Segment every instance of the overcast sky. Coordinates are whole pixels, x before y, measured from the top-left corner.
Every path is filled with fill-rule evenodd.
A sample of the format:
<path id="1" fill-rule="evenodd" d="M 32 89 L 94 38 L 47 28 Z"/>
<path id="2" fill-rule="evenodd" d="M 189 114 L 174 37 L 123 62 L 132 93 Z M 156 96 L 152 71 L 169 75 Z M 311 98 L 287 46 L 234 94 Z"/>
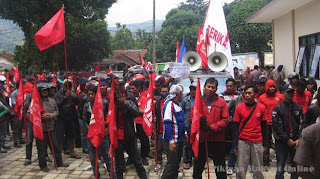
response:
<path id="1" fill-rule="evenodd" d="M 120 22 L 122 24 L 128 24 L 144 22 L 150 20 L 152 20 L 153 16 L 153 0 L 117 0 L 117 2 L 112 5 L 107 16 L 107 22 L 109 27 L 115 26 L 116 22 Z M 164 20 L 166 15 L 172 8 L 176 8 L 181 2 L 185 2 L 187 0 L 156 0 L 156 19 L 160 19 Z M 224 3 L 224 2 L 229 3 L 233 1 L 234 0 L 222 0 L 220 1 Z"/>

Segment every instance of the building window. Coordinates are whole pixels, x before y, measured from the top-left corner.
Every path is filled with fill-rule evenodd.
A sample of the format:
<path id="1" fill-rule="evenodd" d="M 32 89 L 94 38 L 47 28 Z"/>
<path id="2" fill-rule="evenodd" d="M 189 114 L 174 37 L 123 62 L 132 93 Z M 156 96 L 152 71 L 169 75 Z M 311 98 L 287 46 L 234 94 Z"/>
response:
<path id="1" fill-rule="evenodd" d="M 319 63 L 320 49 L 320 33 L 315 33 L 317 34 L 313 34 L 299 37 L 299 44 L 300 48 L 299 49 L 298 58 L 296 62 L 295 72 L 299 72 L 300 76 L 307 77 L 313 77 L 319 79 L 320 79 L 320 67 Z"/>

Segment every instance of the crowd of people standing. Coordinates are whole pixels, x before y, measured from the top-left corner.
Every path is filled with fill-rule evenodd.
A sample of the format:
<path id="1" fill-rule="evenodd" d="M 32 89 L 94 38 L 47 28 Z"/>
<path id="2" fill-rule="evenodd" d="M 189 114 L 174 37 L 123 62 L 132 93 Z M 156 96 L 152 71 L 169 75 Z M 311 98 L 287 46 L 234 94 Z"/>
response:
<path id="1" fill-rule="evenodd" d="M 320 97 L 315 79 L 306 80 L 294 72 L 288 75 L 288 83 L 286 83 L 282 64 L 276 70 L 271 67 L 254 66 L 254 70 L 246 69 L 241 75 L 238 68 L 234 68 L 234 78 L 228 78 L 225 85 L 226 89 L 220 94 L 216 94 L 219 87 L 218 80 L 212 77 L 207 79 L 203 87 L 202 99 L 203 115 L 200 120 L 199 147 L 199 153 L 198 158 L 194 158 L 190 137 L 194 113 L 193 107 L 197 88 L 196 81 L 190 77 L 190 93 L 183 95 L 183 88 L 179 83 L 179 79 L 174 79 L 170 77 L 168 72 L 156 74 L 152 71 L 147 75 L 138 74 L 125 81 L 112 74 L 99 79 L 95 77 L 75 79 L 70 75 L 62 74 L 23 75 L 22 82 L 13 80 L 13 75 L 7 75 L 11 83 L 6 83 L 6 76 L 0 76 L 0 144 L 0 152 L 5 153 L 11 148 L 4 143 L 11 130 L 13 135 L 14 147 L 21 148 L 25 143 L 26 151 L 25 166 L 31 164 L 32 149 L 34 136 L 33 124 L 30 120 L 32 97 L 34 89 L 38 90 L 43 108 L 41 115 L 44 140 L 35 139 L 38 153 L 39 166 L 42 171 L 48 172 L 47 162 L 53 161 L 49 154 L 53 153 L 58 167 L 68 167 L 68 164 L 63 162 L 63 155 L 80 160 L 80 155 L 75 152 L 75 148 L 82 147 L 82 152 L 87 154 L 95 177 L 100 178 L 100 173 L 95 171 L 96 159 L 95 154 L 96 148 L 88 138 L 88 128 L 93 119 L 93 108 L 96 95 L 99 90 L 102 97 L 104 117 L 107 116 L 111 94 L 111 80 L 115 80 L 114 93 L 118 147 L 115 151 L 113 159 L 108 153 L 110 145 L 110 136 L 108 132 L 108 124 L 105 125 L 105 136 L 101 145 L 97 147 L 105 167 L 114 178 L 122 178 L 127 165 L 133 164 L 140 178 L 148 178 L 144 165 L 149 165 L 147 158 L 154 158 L 155 154 L 150 145 L 153 143 L 157 144 L 155 172 L 163 170 L 162 178 L 166 179 L 177 178 L 180 168 L 181 158 L 184 170 L 189 170 L 193 165 L 193 178 L 201 178 L 207 158 L 205 150 L 213 160 L 215 168 L 216 177 L 221 179 L 236 172 L 237 178 L 246 178 L 246 173 L 249 167 L 253 174 L 253 178 L 264 178 L 263 171 L 268 171 L 272 160 L 270 153 L 270 147 L 276 152 L 276 178 L 283 178 L 286 164 L 292 166 L 287 169 L 293 179 L 299 176 L 315 178 L 320 177 L 320 164 L 318 159 L 320 155 L 316 151 L 320 144 L 319 137 L 320 125 L 317 121 L 319 116 Z M 150 80 L 154 80 L 154 128 L 155 132 L 150 138 L 145 132 L 143 126 L 143 117 L 147 102 L 147 91 Z M 18 91 L 21 83 L 24 87 L 24 111 L 25 118 L 21 120 L 18 113 L 14 110 L 17 103 Z M 111 170 L 111 159 L 115 161 L 115 168 Z M 163 152 L 167 157 L 167 163 L 163 163 Z M 124 152 L 130 156 L 125 162 Z M 26 130 L 27 137 L 23 137 L 23 130 Z M 142 144 L 138 147 L 137 139 Z M 228 161 L 226 166 L 226 157 Z"/>

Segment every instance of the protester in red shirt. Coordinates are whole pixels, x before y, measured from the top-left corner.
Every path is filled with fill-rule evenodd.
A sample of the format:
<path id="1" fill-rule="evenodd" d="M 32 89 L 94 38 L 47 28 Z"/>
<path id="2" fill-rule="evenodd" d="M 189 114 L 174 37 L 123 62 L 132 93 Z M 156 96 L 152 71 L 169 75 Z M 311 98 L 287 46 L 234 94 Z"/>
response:
<path id="1" fill-rule="evenodd" d="M 230 119 L 227 104 L 223 98 L 219 97 L 216 93 L 218 85 L 218 81 L 214 78 L 208 78 L 205 83 L 204 88 L 204 95 L 202 103 L 203 107 L 203 116 L 200 121 L 201 130 L 199 136 L 200 140 L 199 145 L 199 154 L 198 159 L 196 159 L 194 163 L 193 178 L 201 178 L 205 163 L 206 159 L 206 149 L 213 157 L 213 161 L 216 169 L 215 171 L 217 178 L 227 178 L 226 173 L 225 157 L 226 153 L 225 138 L 225 130 Z M 190 114 L 193 115 L 193 107 Z M 205 143 L 207 139 L 207 150 Z"/>
<path id="2" fill-rule="evenodd" d="M 136 133 L 141 143 L 141 147 L 140 154 L 144 165 L 149 165 L 148 161 L 146 157 L 149 157 L 150 155 L 150 146 L 149 139 L 146 134 L 143 128 L 143 115 L 146 103 L 147 98 L 139 93 L 143 92 L 142 91 L 142 86 L 144 81 L 140 80 L 135 80 L 131 82 L 129 86 L 130 87 L 130 91 L 135 97 L 136 98 L 139 110 L 140 113 L 138 117 L 135 118 L 136 128 Z M 128 165 L 132 163 L 132 160 L 129 158 L 127 162 L 127 166 Z"/>
<path id="3" fill-rule="evenodd" d="M 252 167 L 256 170 L 253 170 L 253 178 L 264 178 L 262 172 L 260 170 L 263 158 L 263 151 L 267 149 L 267 124 L 265 116 L 266 116 L 266 109 L 264 105 L 255 101 L 256 90 L 253 85 L 247 85 L 244 90 L 245 101 L 236 107 L 234 117 L 234 129 L 235 133 L 233 137 L 233 146 L 234 152 L 237 156 L 237 166 L 239 170 L 237 170 L 237 178 L 246 178 L 246 173 L 250 160 Z M 251 153 L 255 153 L 257 155 L 251 155 Z"/>
<path id="4" fill-rule="evenodd" d="M 269 142 L 268 140 L 267 146 L 270 147 L 272 143 L 272 112 L 274 107 L 284 100 L 284 99 L 283 95 L 279 93 L 275 82 L 271 79 L 267 81 L 265 86 L 266 88 L 266 93 L 260 96 L 258 102 L 264 104 L 266 108 L 267 112 L 266 114 L 266 118 L 268 126 L 268 136 Z M 270 156 L 270 152 L 268 148 L 267 152 L 264 153 L 264 157 L 263 161 L 265 170 L 268 170 L 269 165 L 270 167 L 270 162 L 269 160 Z"/>
<path id="5" fill-rule="evenodd" d="M 293 98 L 293 102 L 297 103 L 298 104 L 302 107 L 304 115 L 306 112 L 308 107 L 311 103 L 312 99 L 312 96 L 310 91 L 306 90 L 307 82 L 304 78 L 302 78 L 298 80 L 296 87 L 296 91 Z"/>

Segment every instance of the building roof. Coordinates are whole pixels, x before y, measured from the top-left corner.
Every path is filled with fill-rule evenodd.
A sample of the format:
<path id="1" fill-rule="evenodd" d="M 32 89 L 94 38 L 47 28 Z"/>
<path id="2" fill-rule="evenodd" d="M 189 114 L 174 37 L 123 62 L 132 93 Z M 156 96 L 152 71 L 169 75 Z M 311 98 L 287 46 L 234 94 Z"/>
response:
<path id="1" fill-rule="evenodd" d="M 246 20 L 247 23 L 261 23 L 272 22 L 272 20 L 276 19 L 288 13 L 293 10 L 298 8 L 314 0 L 273 0 L 249 17 Z"/>
<path id="2" fill-rule="evenodd" d="M 144 57 L 147 52 L 148 52 L 147 49 L 141 49 L 137 50 L 115 50 L 114 52 L 113 59 L 103 59 L 103 62 L 102 60 L 101 65 L 117 64 L 124 63 L 130 65 L 136 65 L 141 63 L 141 57 Z M 98 62 L 93 63 L 96 64 L 98 64 Z"/>
<path id="3" fill-rule="evenodd" d="M 11 54 L 4 53 L 0 53 L 0 57 L 2 57 L 11 62 L 13 61 L 13 55 Z"/>

